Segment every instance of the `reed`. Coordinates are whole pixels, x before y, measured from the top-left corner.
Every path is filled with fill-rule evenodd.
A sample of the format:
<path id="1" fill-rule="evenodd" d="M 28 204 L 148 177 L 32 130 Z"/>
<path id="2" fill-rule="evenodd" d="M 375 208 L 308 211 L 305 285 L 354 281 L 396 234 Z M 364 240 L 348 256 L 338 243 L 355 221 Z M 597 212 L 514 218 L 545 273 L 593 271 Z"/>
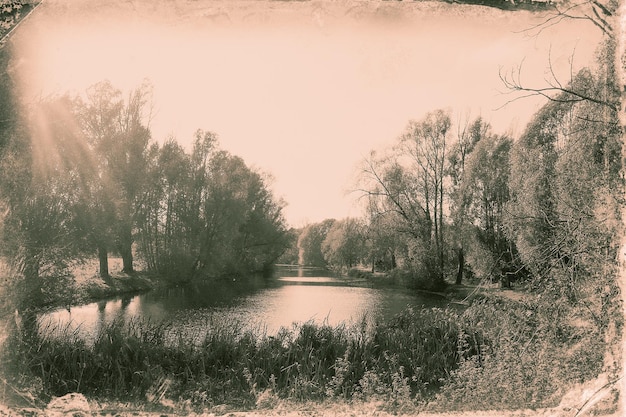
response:
<path id="1" fill-rule="evenodd" d="M 420 399 L 454 370 L 459 364 L 459 342 L 465 330 L 459 328 L 459 315 L 451 310 L 408 310 L 391 321 L 368 324 L 366 318 L 357 326 L 333 326 L 308 322 L 269 336 L 262 329 L 247 330 L 242 326 L 216 321 L 211 323 L 202 334 L 189 334 L 166 325 L 142 321 L 114 322 L 102 328 L 93 343 L 87 343 L 68 328 L 47 329 L 27 336 L 23 332 L 14 334 L 4 360 L 16 373 L 42 380 L 42 396 L 79 392 L 97 398 L 146 400 L 155 401 L 165 398 L 189 402 L 198 407 L 224 403 L 242 407 L 254 407 L 268 398 L 298 400 L 318 400 L 326 398 L 361 399 L 392 399 L 399 404 Z"/>
<path id="2" fill-rule="evenodd" d="M 30 325 L 12 333 L 6 341 L 0 367 L 11 384 L 25 386 L 40 399 L 79 391 L 93 398 L 116 401 L 160 402 L 167 400 L 200 410 L 225 403 L 240 409 L 272 407 L 279 401 L 373 401 L 397 412 L 413 412 L 417 405 L 436 410 L 552 406 L 559 393 L 571 385 L 595 377 L 602 369 L 605 344 L 601 328 L 581 327 L 542 312 L 547 306 L 530 303 L 478 299 L 462 312 L 451 309 L 408 309 L 388 322 L 373 322 L 365 317 L 359 324 L 334 326 L 309 322 L 283 329 L 270 336 L 262 327 L 254 329 L 216 317 L 194 330 L 145 321 L 115 322 L 103 327 L 94 340 L 84 341 L 72 327 L 37 329 Z"/>

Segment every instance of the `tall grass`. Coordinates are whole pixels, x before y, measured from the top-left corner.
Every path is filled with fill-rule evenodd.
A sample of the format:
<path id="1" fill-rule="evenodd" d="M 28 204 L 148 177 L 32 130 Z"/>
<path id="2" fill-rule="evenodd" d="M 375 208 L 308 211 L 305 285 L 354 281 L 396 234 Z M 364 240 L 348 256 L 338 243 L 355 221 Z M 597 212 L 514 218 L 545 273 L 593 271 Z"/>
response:
<path id="1" fill-rule="evenodd" d="M 355 327 L 319 325 L 309 322 L 290 329 L 282 329 L 272 337 L 259 330 L 244 330 L 242 326 L 216 322 L 202 336 L 185 334 L 165 325 L 136 321 L 129 323 L 115 322 L 101 329 L 93 343 L 87 343 L 69 328 L 17 333 L 11 336 L 10 349 L 3 361 L 17 374 L 28 375 L 42 381 L 42 395 L 62 395 L 71 391 L 104 398 L 154 400 L 165 398 L 186 401 L 202 407 L 224 403 L 245 407 L 253 407 L 273 399 L 316 400 L 330 397 L 348 399 L 389 399 L 399 403 L 419 399 L 446 378 L 459 362 L 458 343 L 466 332 L 458 326 L 458 315 L 449 310 L 408 310 L 391 321 L 368 326 L 365 320 Z"/>
<path id="2" fill-rule="evenodd" d="M 559 404 L 560 399 L 573 385 L 593 379 L 602 372 L 617 373 L 619 369 L 604 368 L 604 362 L 609 342 L 604 328 L 589 323 L 581 325 L 572 319 L 572 315 L 581 312 L 577 306 L 569 307 L 570 312 L 566 312 L 564 305 L 554 301 L 542 301 L 536 302 L 484 299 L 475 301 L 462 317 L 466 325 L 484 338 L 478 342 L 469 340 L 458 347 L 463 351 L 473 350 L 478 345 L 481 350 L 470 355 L 460 354 L 458 367 L 454 369 L 430 406 L 438 410 L 510 409 L 545 407 L 553 407 Z M 604 319 L 608 322 L 615 319 L 607 315 Z"/>
<path id="3" fill-rule="evenodd" d="M 2 369 L 11 370 L 13 381 L 37 381 L 41 397 L 77 392 L 101 399 L 152 401 L 167 399 L 201 409 L 220 404 L 228 404 L 239 408 L 270 407 L 282 399 L 299 401 L 333 399 L 349 401 L 382 401 L 388 408 L 399 410 L 419 404 L 435 409 L 495 409 L 553 405 L 568 386 L 592 378 L 602 371 L 603 353 L 606 349 L 602 331 L 593 327 L 581 327 L 563 322 L 550 312 L 542 312 L 537 304 L 479 299 L 463 312 L 449 309 L 409 309 L 389 321 L 372 324 L 365 320 L 353 327 L 320 325 L 309 322 L 268 335 L 261 329 L 250 330 L 243 326 L 218 320 L 211 322 L 206 331 L 195 333 L 145 321 L 115 322 L 102 328 L 94 341 L 88 343 L 69 328 L 39 330 L 27 327 L 10 335 L 2 361 Z"/>

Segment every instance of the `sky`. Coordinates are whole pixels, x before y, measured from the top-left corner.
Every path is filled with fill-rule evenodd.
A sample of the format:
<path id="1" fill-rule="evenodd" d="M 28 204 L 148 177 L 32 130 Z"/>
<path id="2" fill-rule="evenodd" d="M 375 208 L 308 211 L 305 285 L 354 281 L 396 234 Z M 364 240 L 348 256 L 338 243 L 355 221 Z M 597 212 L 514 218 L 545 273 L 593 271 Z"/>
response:
<path id="1" fill-rule="evenodd" d="M 197 128 L 217 133 L 222 148 L 242 157 L 250 165 L 271 175 L 273 192 L 287 203 L 284 213 L 289 224 L 296 227 L 326 219 L 361 215 L 355 183 L 358 165 L 371 150 L 390 146 L 411 119 L 419 120 L 428 112 L 440 108 L 451 110 L 454 120 L 481 115 L 491 123 L 495 132 L 519 135 L 531 116 L 544 101 L 537 99 L 517 100 L 507 104 L 512 98 L 499 77 L 522 64 L 522 80 L 530 86 L 542 86 L 550 76 L 547 63 L 552 62 L 560 81 L 567 82 L 571 70 L 590 63 L 600 34 L 587 22 L 559 24 L 538 34 L 525 31 L 541 19 L 524 11 L 513 14 L 486 8 L 431 3 L 381 2 L 251 2 L 210 0 L 168 2 L 164 1 L 100 2 L 48 0 L 24 22 L 14 37 L 16 54 L 15 65 L 25 102 L 67 92 L 79 94 L 94 83 L 106 79 L 122 91 L 138 87 L 146 78 L 153 86 L 152 136 L 158 142 L 172 136 L 188 147 Z"/>

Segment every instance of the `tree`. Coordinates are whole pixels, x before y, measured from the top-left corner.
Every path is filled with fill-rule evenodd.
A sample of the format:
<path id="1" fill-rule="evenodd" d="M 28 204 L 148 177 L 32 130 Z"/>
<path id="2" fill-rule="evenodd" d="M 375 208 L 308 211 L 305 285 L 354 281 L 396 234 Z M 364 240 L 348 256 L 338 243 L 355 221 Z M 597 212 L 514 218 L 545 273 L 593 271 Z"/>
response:
<path id="1" fill-rule="evenodd" d="M 299 260 L 299 252 L 297 243 L 300 235 L 303 231 L 300 229 L 290 228 L 286 234 L 287 246 L 284 252 L 277 261 L 279 263 L 293 265 L 297 265 Z"/>
<path id="2" fill-rule="evenodd" d="M 363 185 L 360 190 L 368 197 L 369 207 L 378 215 L 395 215 L 399 221 L 397 231 L 411 237 L 411 257 L 417 262 L 422 270 L 432 278 L 432 289 L 445 287 L 444 272 L 446 249 L 444 239 L 444 210 L 445 180 L 447 169 L 448 138 L 451 125 L 450 115 L 441 109 L 427 114 L 421 121 L 410 121 L 404 133 L 399 139 L 393 154 L 377 158 L 374 152 L 364 163 L 361 178 Z"/>
<path id="3" fill-rule="evenodd" d="M 240 238 L 241 258 L 248 269 L 256 272 L 260 271 L 268 274 L 275 263 L 288 246 L 288 237 L 284 218 L 282 214 L 283 202 L 275 200 L 266 183 L 267 179 L 257 172 L 251 170 L 248 179 L 247 211 L 242 225 L 240 229 Z"/>
<path id="4" fill-rule="evenodd" d="M 50 279 L 66 275 L 65 270 L 69 262 L 84 250 L 78 207 L 81 186 L 86 173 L 85 157 L 78 130 L 73 123 L 67 99 L 59 98 L 29 108 L 29 128 L 23 127 L 15 130 L 3 151 L 1 169 L 2 199 L 5 206 L 5 214 L 3 220 L 3 251 L 23 277 L 23 299 L 17 304 L 23 308 L 44 303 L 46 285 Z"/>
<path id="5" fill-rule="evenodd" d="M 462 283 L 465 267 L 465 252 L 466 242 L 471 232 L 471 226 L 467 219 L 467 207 L 470 202 L 464 186 L 466 171 L 466 160 L 473 150 L 477 143 L 487 132 L 491 127 L 479 117 L 471 123 L 468 120 L 464 125 L 459 124 L 457 137 L 457 141 L 453 145 L 449 155 L 448 175 L 451 179 L 450 195 L 451 199 L 451 205 L 450 209 L 452 221 L 452 225 L 455 231 L 456 238 L 458 267 L 455 282 L 456 286 Z"/>
<path id="6" fill-rule="evenodd" d="M 326 236 L 321 245 L 321 250 L 327 264 L 339 269 L 346 268 L 351 268 L 359 263 L 364 257 L 364 239 L 363 226 L 359 220 L 352 218 L 346 218 L 346 219 L 335 221 L 330 228 Z"/>
<path id="7" fill-rule="evenodd" d="M 140 249 L 151 269 L 165 276 L 177 276 L 184 280 L 254 272 L 268 272 L 287 246 L 288 238 L 282 215 L 282 203 L 275 200 L 263 175 L 249 168 L 242 159 L 218 149 L 216 135 L 209 132 L 197 131 L 192 153 L 188 154 L 172 138 L 161 147 L 153 145 L 150 150 L 148 182 L 144 188 L 138 207 Z"/>
<path id="8" fill-rule="evenodd" d="M 395 227 L 399 221 L 392 213 L 381 216 L 371 209 L 368 211 L 369 217 L 369 221 L 366 227 L 366 243 L 370 258 L 371 264 L 371 272 L 375 272 L 377 268 L 383 270 L 391 270 L 398 267 L 398 257 L 400 254 L 406 259 L 407 247 L 405 235 L 396 233 Z"/>
<path id="9" fill-rule="evenodd" d="M 505 207 L 509 200 L 509 175 L 510 167 L 509 158 L 512 140 L 504 136 L 499 136 L 486 132 L 482 138 L 477 142 L 467 161 L 465 174 L 461 192 L 465 198 L 465 205 L 466 220 L 473 228 L 474 245 L 470 246 L 469 257 L 473 258 L 474 270 L 484 276 L 490 276 L 500 278 L 506 287 L 511 276 L 516 274 L 518 267 L 516 261 L 516 249 L 505 233 L 504 218 Z M 488 268 L 476 268 L 477 263 L 481 263 Z"/>
<path id="10" fill-rule="evenodd" d="M 96 202 L 93 206 L 94 218 L 108 217 L 111 206 L 114 210 L 115 222 L 106 224 L 102 222 L 93 224 L 93 236 L 97 246 L 102 268 L 106 266 L 104 259 L 108 255 L 109 233 L 123 261 L 123 272 L 133 273 L 133 229 L 135 225 L 135 208 L 146 176 L 147 164 L 146 156 L 151 135 L 148 126 L 149 117 L 147 105 L 151 92 L 151 86 L 145 84 L 130 92 L 126 101 L 122 97 L 122 93 L 107 82 L 101 82 L 91 87 L 87 93 L 87 101 L 78 103 L 77 111 L 87 138 L 96 156 L 100 182 L 92 192 Z M 101 275 L 108 275 L 108 271 L 101 271 Z"/>
<path id="11" fill-rule="evenodd" d="M 137 212 L 140 246 L 141 251 L 149 269 L 156 271 L 165 276 L 179 273 L 191 267 L 193 256 L 190 238 L 191 229 L 189 207 L 190 203 L 188 199 L 190 189 L 191 167 L 190 157 L 174 139 L 169 139 L 162 147 L 153 144 L 148 153 L 148 171 L 146 183 L 139 201 Z"/>
<path id="12" fill-rule="evenodd" d="M 611 230 L 619 217 L 617 206 L 622 197 L 614 192 L 619 189 L 619 128 L 609 121 L 616 119 L 616 113 L 592 101 L 563 101 L 557 97 L 542 108 L 514 148 L 512 156 L 511 188 L 513 197 L 508 219 L 509 235 L 514 237 L 522 259 L 542 288 L 557 288 L 565 293 L 570 300 L 577 300 L 582 277 L 603 269 L 602 264 L 611 264 L 614 254 L 615 232 Z M 570 87 L 586 94 L 600 95 L 606 83 L 585 68 L 572 81 Z"/>
<path id="13" fill-rule="evenodd" d="M 522 96 L 533 95 L 542 95 L 553 103 L 566 104 L 578 104 L 595 108 L 589 113 L 579 113 L 575 118 L 592 123 L 592 128 L 588 130 L 586 139 L 593 144 L 615 142 L 607 139 L 613 137 L 618 145 L 605 147 L 606 152 L 600 152 L 609 168 L 604 170 L 610 177 L 617 173 L 623 174 L 623 162 L 626 156 L 626 66 L 626 1 L 612 0 L 588 1 L 557 4 L 555 13 L 533 29 L 540 33 L 545 27 L 554 25 L 564 19 L 582 19 L 596 26 L 604 35 L 604 44 L 598 56 L 600 88 L 591 90 L 573 80 L 569 83 L 562 82 L 553 75 L 547 86 L 531 87 L 522 84 L 519 76 L 504 78 L 505 83 L 514 90 L 524 92 Z M 605 282 L 607 288 L 611 288 L 615 283 L 619 286 L 622 300 L 621 317 L 626 316 L 626 231 L 623 223 L 626 216 L 623 194 L 625 185 L 613 183 L 612 192 L 603 192 L 599 199 L 605 206 L 600 209 L 596 206 L 595 215 L 591 216 L 597 222 L 614 226 L 605 236 L 612 236 L 611 244 L 602 249 L 602 245 L 595 248 L 594 254 L 604 253 L 605 264 L 595 270 L 604 272 L 599 282 Z M 577 262 L 572 262 L 570 255 L 562 256 L 562 240 L 580 240 L 582 220 L 591 218 L 587 215 L 579 216 L 579 221 L 569 222 L 563 217 L 563 223 L 550 223 L 554 226 L 566 226 L 567 233 L 559 239 L 557 232 L 551 248 L 552 258 L 565 267 L 555 270 L 560 276 L 567 275 L 570 283 L 580 270 L 578 262 L 583 256 L 575 251 Z M 613 273 L 610 269 L 613 264 L 608 247 L 620 245 L 617 257 L 619 267 Z M 620 389 L 620 408 L 623 413 L 626 408 L 626 380 L 622 378 Z M 570 300 L 579 298 L 574 294 L 576 286 L 567 285 Z M 595 158 L 587 153 L 585 162 L 583 171 L 587 171 L 589 161 Z M 626 351 L 622 349 L 621 359 L 622 369 L 626 359 Z M 566 180 L 562 183 L 568 188 L 575 183 Z M 557 162 L 557 170 L 568 165 Z M 595 139 L 592 132 L 600 130 L 600 134 Z M 607 275 L 616 277 L 612 280 L 603 280 Z M 622 332 L 622 347 L 626 339 L 626 334 Z M 607 130 L 613 130 L 614 135 L 606 135 Z M 605 306 L 605 302 L 601 300 L 596 305 Z M 610 309 L 604 307 L 604 317 Z M 619 154 L 616 159 L 607 156 Z M 554 194 L 560 194 L 557 186 Z"/>
<path id="14" fill-rule="evenodd" d="M 325 267 L 327 264 L 322 251 L 322 244 L 335 221 L 335 219 L 327 219 L 319 223 L 311 224 L 305 227 L 298 240 L 299 256 L 299 265 Z"/>

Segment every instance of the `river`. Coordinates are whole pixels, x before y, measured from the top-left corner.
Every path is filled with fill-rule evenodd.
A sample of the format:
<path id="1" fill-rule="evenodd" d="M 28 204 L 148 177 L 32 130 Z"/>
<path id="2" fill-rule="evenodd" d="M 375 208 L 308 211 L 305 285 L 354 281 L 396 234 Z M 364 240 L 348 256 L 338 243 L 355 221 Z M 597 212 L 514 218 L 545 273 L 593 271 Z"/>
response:
<path id="1" fill-rule="evenodd" d="M 409 290 L 396 288 L 370 288 L 366 282 L 338 277 L 323 269 L 281 266 L 270 279 L 255 278 L 251 279 L 213 282 L 209 284 L 158 290 L 139 295 L 118 297 L 85 305 L 59 309 L 42 314 L 38 318 L 41 330 L 47 332 L 68 328 L 87 339 L 93 339 L 102 326 L 117 320 L 129 321 L 141 319 L 156 323 L 170 323 L 173 328 L 188 333 L 199 334 L 217 320 L 224 320 L 228 323 L 246 328 L 259 329 L 269 334 L 274 334 L 282 327 L 289 328 L 300 323 L 311 321 L 319 324 L 340 325 L 358 324 L 365 317 L 367 321 L 390 318 L 407 307 L 440 307 L 446 305 L 446 299 L 421 294 Z"/>

